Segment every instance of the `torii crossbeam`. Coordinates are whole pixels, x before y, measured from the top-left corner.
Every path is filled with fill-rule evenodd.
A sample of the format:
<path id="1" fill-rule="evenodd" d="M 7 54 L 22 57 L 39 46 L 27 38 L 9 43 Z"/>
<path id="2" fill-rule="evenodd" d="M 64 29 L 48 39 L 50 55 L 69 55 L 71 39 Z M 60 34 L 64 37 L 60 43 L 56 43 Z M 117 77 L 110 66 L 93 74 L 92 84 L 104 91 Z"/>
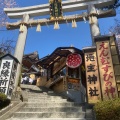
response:
<path id="1" fill-rule="evenodd" d="M 95 8 L 100 8 L 102 7 L 111 5 L 115 3 L 115 0 L 67 0 L 62 2 L 62 7 L 63 13 L 67 12 L 71 12 L 80 10 L 84 10 L 88 9 L 88 6 L 91 5 L 95 5 Z M 43 4 L 41 5 L 33 6 L 29 7 L 19 8 L 4 8 L 4 10 L 8 17 L 13 19 L 22 18 L 23 18 L 24 13 L 25 14 L 27 14 L 31 17 L 38 16 L 48 15 L 50 14 L 49 9 L 49 4 Z"/>

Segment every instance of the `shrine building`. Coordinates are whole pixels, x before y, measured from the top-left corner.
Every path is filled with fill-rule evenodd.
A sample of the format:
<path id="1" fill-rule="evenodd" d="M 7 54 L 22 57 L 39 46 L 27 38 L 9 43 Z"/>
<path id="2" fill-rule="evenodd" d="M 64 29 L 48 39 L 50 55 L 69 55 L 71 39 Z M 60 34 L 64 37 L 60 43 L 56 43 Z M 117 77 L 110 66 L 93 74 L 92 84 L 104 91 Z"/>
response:
<path id="1" fill-rule="evenodd" d="M 40 59 L 37 52 L 34 52 L 30 54 L 24 55 L 23 60 L 23 67 L 24 71 L 27 75 L 34 74 L 35 74 L 37 81 L 36 85 L 39 86 L 44 86 L 51 89 L 56 92 L 59 93 L 60 93 L 66 96 L 71 100 L 78 102 L 85 102 L 86 90 L 86 85 L 84 61 L 84 55 L 82 51 L 74 47 L 57 47 L 53 52 L 53 53 Z"/>

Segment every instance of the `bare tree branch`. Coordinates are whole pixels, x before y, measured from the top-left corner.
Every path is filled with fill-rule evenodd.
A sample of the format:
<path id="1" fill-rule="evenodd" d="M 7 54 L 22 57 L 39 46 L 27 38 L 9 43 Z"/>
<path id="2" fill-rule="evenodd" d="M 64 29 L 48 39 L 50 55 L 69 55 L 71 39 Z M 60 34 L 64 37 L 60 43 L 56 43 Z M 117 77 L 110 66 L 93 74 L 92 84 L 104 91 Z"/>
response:
<path id="1" fill-rule="evenodd" d="M 12 8 L 16 6 L 16 4 L 15 0 L 0 0 L 0 27 L 6 26 L 5 25 L 6 20 L 7 22 L 7 17 L 3 10 L 5 8 Z"/>
<path id="2" fill-rule="evenodd" d="M 16 4 L 15 0 L 0 0 L 0 28 L 4 28 L 5 24 L 7 20 L 8 19 L 6 14 L 4 13 L 3 9 L 6 8 L 12 8 L 16 6 Z M 11 39 L 6 39 L 8 40 L 0 40 L 0 56 L 2 54 L 11 53 L 11 55 L 14 51 L 15 45 L 15 41 Z M 6 30 L 2 30 L 0 31 L 4 31 Z"/>
<path id="3" fill-rule="evenodd" d="M 12 53 L 14 52 L 15 46 L 15 41 L 11 39 L 6 39 L 8 40 L 4 40 L 0 41 L 0 53 L 4 54 L 9 53 L 13 54 Z"/>
<path id="4" fill-rule="evenodd" d="M 110 27 L 109 29 L 110 33 L 117 35 L 120 35 L 120 20 L 119 19 L 115 19 L 115 25 Z"/>

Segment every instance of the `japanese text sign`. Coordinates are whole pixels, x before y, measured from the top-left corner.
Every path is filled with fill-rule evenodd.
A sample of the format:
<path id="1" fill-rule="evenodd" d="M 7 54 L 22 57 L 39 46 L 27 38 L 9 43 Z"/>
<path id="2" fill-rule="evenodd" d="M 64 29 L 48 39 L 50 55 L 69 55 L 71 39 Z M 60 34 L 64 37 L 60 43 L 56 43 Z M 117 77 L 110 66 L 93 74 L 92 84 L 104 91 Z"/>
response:
<path id="1" fill-rule="evenodd" d="M 86 75 L 87 89 L 88 103 L 95 103 L 101 100 L 101 97 L 100 84 L 99 78 L 98 67 L 96 55 L 96 52 L 86 52 L 85 55 L 85 61 Z"/>
<path id="2" fill-rule="evenodd" d="M 99 65 L 100 77 L 101 85 L 103 100 L 111 99 L 117 97 L 118 95 L 117 91 L 115 78 L 113 66 L 111 54 L 110 48 L 109 41 L 99 41 L 101 42 L 96 42 L 97 50 L 98 61 Z"/>
<path id="3" fill-rule="evenodd" d="M 13 62 L 13 60 L 2 60 L 0 71 L 0 92 L 6 94 L 7 96 L 8 92 L 10 79 L 12 66 Z"/>
<path id="4" fill-rule="evenodd" d="M 62 0 L 50 0 L 50 17 L 51 19 L 58 18 L 62 18 Z"/>

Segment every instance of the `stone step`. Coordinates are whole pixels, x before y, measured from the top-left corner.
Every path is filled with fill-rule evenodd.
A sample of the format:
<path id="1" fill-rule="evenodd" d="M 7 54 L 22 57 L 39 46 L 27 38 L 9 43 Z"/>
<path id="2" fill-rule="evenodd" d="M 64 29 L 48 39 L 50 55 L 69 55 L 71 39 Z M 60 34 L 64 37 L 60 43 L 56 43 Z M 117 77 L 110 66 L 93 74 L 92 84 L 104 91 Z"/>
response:
<path id="1" fill-rule="evenodd" d="M 55 103 L 59 103 L 57 104 L 62 103 L 69 103 L 66 101 L 42 101 L 40 102 L 36 101 L 38 102 L 34 101 L 28 101 L 28 105 L 29 104 L 34 103 L 39 105 L 40 104 L 46 105 L 45 104 L 49 105 L 49 103 L 54 104 Z M 33 105 L 34 104 L 32 104 L 32 105 Z"/>
<path id="2" fill-rule="evenodd" d="M 47 95 L 46 95 L 36 94 L 38 95 L 32 94 L 34 95 L 28 94 L 28 97 L 51 97 Z"/>
<path id="3" fill-rule="evenodd" d="M 60 96 L 55 93 L 46 93 L 50 96 Z"/>
<path id="4" fill-rule="evenodd" d="M 22 118 L 20 119 L 25 118 L 85 118 L 85 112 L 74 112 L 76 113 L 70 112 L 47 112 L 49 113 L 45 112 L 47 113 L 39 112 L 18 112 L 14 113 L 14 116 L 12 117 L 17 118 Z"/>
<path id="5" fill-rule="evenodd" d="M 42 89 L 41 88 L 36 86 L 37 85 L 32 85 L 22 84 L 19 86 L 23 89 L 28 89 L 32 90 L 30 89 L 35 90 L 41 90 L 42 92 Z"/>
<path id="6" fill-rule="evenodd" d="M 55 95 L 51 96 L 53 95 L 48 95 L 44 94 L 46 95 L 42 94 L 44 95 L 40 94 L 28 94 L 28 97 L 60 97 L 62 96 Z"/>
<path id="7" fill-rule="evenodd" d="M 67 104 L 67 100 L 42 100 L 36 101 L 38 100 L 31 100 L 33 101 L 29 100 L 28 99 L 28 103 L 37 103 L 35 104 L 42 103 L 49 103 L 49 102 L 53 104 L 56 103 L 61 103 L 66 102 Z"/>
<path id="8" fill-rule="evenodd" d="M 51 97 L 53 96 L 48 94 L 42 93 L 29 93 L 28 91 L 28 96 L 51 96 Z M 58 97 L 56 96 L 61 97 L 62 97 L 64 96 L 54 94 L 53 98 L 54 96 Z"/>
<path id="9" fill-rule="evenodd" d="M 37 89 L 35 88 L 31 89 L 27 88 L 23 89 L 22 90 L 33 93 L 43 93 L 43 91 L 38 88 Z"/>
<path id="10" fill-rule="evenodd" d="M 65 99 L 69 97 L 63 96 L 54 96 L 44 95 L 46 96 L 40 95 L 28 95 L 27 94 L 28 98 L 34 99 L 35 97 L 37 99 L 44 98 L 42 99 L 47 98 L 59 98 L 57 99 L 61 98 L 59 99 Z"/>
<path id="11" fill-rule="evenodd" d="M 33 99 L 35 100 L 31 99 L 33 100 L 29 99 L 28 98 L 28 102 L 39 102 L 37 103 L 42 102 L 54 102 L 52 101 L 57 102 L 66 102 L 68 100 L 64 99 L 38 99 L 40 100 Z"/>
<path id="12" fill-rule="evenodd" d="M 39 87 L 31 85 L 22 85 L 22 88 L 23 92 L 26 91 L 26 95 L 28 99 L 28 101 L 24 102 L 24 106 L 23 106 L 15 111 L 11 110 L 12 114 L 7 120 L 93 120 L 92 118 L 92 116 L 93 118 L 91 109 L 87 110 L 86 104 L 81 104 L 67 101 L 66 97 L 63 97 L 59 94 L 57 94 L 52 91 L 51 90 L 44 87 Z M 5 120 L 7 119 L 3 119 L 1 120 Z"/>
<path id="13" fill-rule="evenodd" d="M 39 93 L 34 93 L 28 92 L 28 95 L 35 96 L 35 95 L 38 96 L 36 95 L 47 96 L 59 96 L 61 95 L 57 95 L 54 93 L 46 93 L 42 92 L 44 93 L 41 93 L 37 92 Z"/>
<path id="14" fill-rule="evenodd" d="M 49 95 L 45 92 L 37 92 L 39 93 L 32 92 L 28 92 L 28 94 L 33 95 L 39 95 L 37 94 L 44 95 Z"/>
<path id="15" fill-rule="evenodd" d="M 35 99 L 41 99 L 39 98 L 43 99 L 47 99 L 45 98 L 50 99 L 65 99 L 65 98 L 58 96 L 41 96 L 37 95 L 39 96 L 29 96 L 27 97 L 33 99 L 37 98 Z"/>
<path id="16" fill-rule="evenodd" d="M 94 119 L 90 119 L 80 118 L 25 118 L 21 120 L 93 120 Z M 22 119 L 20 118 L 10 118 L 8 119 L 6 120 L 20 120 Z"/>
<path id="17" fill-rule="evenodd" d="M 28 96 L 29 99 L 67 99 L 65 97 L 55 96 L 38 96 L 40 95 L 36 96 L 32 97 L 34 96 Z"/>
<path id="18" fill-rule="evenodd" d="M 45 107 L 33 108 L 29 107 L 31 108 L 24 108 L 20 109 L 19 113 L 20 112 L 52 112 L 50 111 L 55 112 L 82 112 L 82 107 Z"/>
<path id="19" fill-rule="evenodd" d="M 66 104 L 63 104 L 63 102 L 51 102 L 50 104 L 49 102 L 46 103 L 47 102 L 35 103 L 34 105 L 33 103 L 27 103 L 25 107 L 31 108 L 30 107 L 39 108 L 39 107 L 48 107 L 49 108 L 49 107 L 53 107 L 54 106 L 54 107 L 76 107 L 76 106 L 74 106 L 74 104 L 68 104 L 68 102 L 66 102 Z M 81 107 L 81 106 L 78 106 L 78 107 Z M 64 102 L 65 103 L 65 102 Z"/>
<path id="20" fill-rule="evenodd" d="M 54 93 L 54 91 L 49 91 L 46 93 Z"/>
<path id="21" fill-rule="evenodd" d="M 27 102 L 29 103 L 26 103 L 25 107 L 54 107 L 52 106 L 57 107 L 76 107 L 74 106 L 78 107 L 82 107 L 80 106 L 82 105 L 70 102 L 61 102 L 63 103 L 59 102 L 61 103 L 57 102 L 59 103 L 54 102 L 54 104 L 52 103 L 35 103 L 31 102 L 33 103 Z"/>
<path id="22" fill-rule="evenodd" d="M 32 101 L 27 102 L 27 104 L 32 104 L 33 105 L 34 104 L 39 105 L 44 104 L 42 105 L 48 104 L 46 105 L 57 103 L 55 104 L 59 103 L 57 104 L 62 103 L 72 103 L 74 102 L 64 101 L 60 101 L 56 100 L 58 101 L 42 101 L 40 102 L 36 101 L 32 102 L 34 101 L 30 102 Z"/>
<path id="23" fill-rule="evenodd" d="M 65 99 L 67 98 L 63 98 L 58 96 L 55 97 L 51 96 L 53 97 L 47 96 L 41 96 L 37 95 L 39 96 L 34 96 L 34 98 L 30 96 L 27 97 L 30 99 L 46 99 L 47 97 L 48 101 L 50 99 Z"/>

